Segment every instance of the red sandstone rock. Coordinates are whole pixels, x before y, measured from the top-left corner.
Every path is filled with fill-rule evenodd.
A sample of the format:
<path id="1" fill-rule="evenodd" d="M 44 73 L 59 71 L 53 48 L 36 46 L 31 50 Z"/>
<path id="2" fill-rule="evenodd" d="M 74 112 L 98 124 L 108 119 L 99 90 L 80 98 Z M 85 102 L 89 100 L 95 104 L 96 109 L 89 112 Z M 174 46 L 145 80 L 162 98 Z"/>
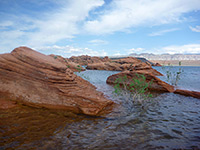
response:
<path id="1" fill-rule="evenodd" d="M 115 62 L 121 64 L 133 64 L 131 65 L 141 63 L 142 61 L 134 57 L 127 57 L 125 58 L 118 59 L 112 60 Z"/>
<path id="2" fill-rule="evenodd" d="M 64 58 L 61 56 L 56 55 L 52 54 L 50 56 L 54 58 L 54 59 L 59 61 L 64 64 L 74 72 L 80 71 L 84 71 L 85 69 L 80 65 L 74 62 L 73 62 L 66 58 Z"/>
<path id="3" fill-rule="evenodd" d="M 105 56 L 102 60 L 102 62 L 111 62 L 112 60 L 107 56 Z"/>
<path id="4" fill-rule="evenodd" d="M 96 63 L 107 62 L 111 61 L 107 56 L 103 58 L 97 57 L 93 56 L 95 57 L 92 57 L 87 55 L 84 55 L 80 56 L 73 56 L 68 59 L 71 61 L 77 63 L 81 65 L 85 65 L 92 64 Z"/>
<path id="5" fill-rule="evenodd" d="M 62 63 L 49 56 L 44 55 L 26 47 L 20 47 L 15 49 L 9 54 L 4 54 L 0 55 L 0 92 L 5 92 L 9 94 L 5 95 L 11 99 L 9 100 L 19 101 L 25 104 L 30 105 L 42 107 L 60 109 L 64 109 L 72 111 L 76 113 L 81 113 L 89 115 L 97 115 L 105 109 L 112 105 L 113 102 L 105 98 L 102 93 L 98 92 L 95 87 L 88 82 L 77 76 L 68 68 Z"/>
<path id="6" fill-rule="evenodd" d="M 140 72 L 145 73 L 151 73 L 157 76 L 162 76 L 162 74 L 156 70 L 152 68 L 150 64 L 142 62 L 142 61 L 137 59 L 133 57 L 126 57 L 128 58 L 118 59 L 111 62 L 104 62 L 98 63 L 88 64 L 86 68 L 90 70 L 103 70 L 118 71 L 122 71 L 127 70 Z"/>
<path id="7" fill-rule="evenodd" d="M 173 92 L 176 94 L 180 94 L 185 96 L 189 96 L 200 99 L 200 92 L 195 91 L 191 91 L 179 89 L 177 89 Z"/>
<path id="8" fill-rule="evenodd" d="M 16 102 L 6 100 L 0 99 L 0 109 L 8 109 L 13 108 L 17 106 L 16 103 Z"/>
<path id="9" fill-rule="evenodd" d="M 149 73 L 154 75 L 155 76 L 163 76 L 163 74 L 162 74 L 156 70 L 152 68 L 150 69 L 146 69 L 136 70 L 135 72 L 138 73 L 145 74 L 149 74 Z M 132 71 L 134 72 L 134 70 Z"/>
<path id="10" fill-rule="evenodd" d="M 7 93 L 3 92 L 0 92 L 0 109 L 6 109 L 13 108 L 17 106 L 16 102 L 12 101 L 7 97 Z"/>
<path id="11" fill-rule="evenodd" d="M 152 85 L 149 88 L 150 90 L 155 91 L 168 92 L 172 92 L 174 91 L 174 87 L 168 84 L 161 80 L 151 73 L 146 72 L 134 71 L 123 71 L 125 72 L 121 72 L 117 74 L 112 75 L 108 77 L 106 82 L 109 84 L 114 84 L 114 83 L 117 78 L 127 76 L 128 79 L 131 80 L 133 79 L 131 78 L 137 78 L 137 75 L 135 74 L 142 74 L 146 77 L 146 81 L 148 82 L 153 81 Z"/>
<path id="12" fill-rule="evenodd" d="M 157 63 L 156 63 L 151 66 L 163 66 L 161 64 Z"/>
<path id="13" fill-rule="evenodd" d="M 120 71 L 124 70 L 122 69 L 120 64 L 112 62 L 102 62 L 100 63 L 88 64 L 86 68 L 86 69 L 93 70 L 103 70 L 116 71 Z"/>

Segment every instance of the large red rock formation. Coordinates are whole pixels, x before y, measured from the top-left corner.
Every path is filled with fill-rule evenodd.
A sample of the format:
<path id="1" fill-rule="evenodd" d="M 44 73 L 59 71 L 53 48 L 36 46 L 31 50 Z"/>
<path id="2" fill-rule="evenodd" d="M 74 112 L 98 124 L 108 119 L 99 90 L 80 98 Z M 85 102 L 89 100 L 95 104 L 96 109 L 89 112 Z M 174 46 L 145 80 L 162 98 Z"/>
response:
<path id="1" fill-rule="evenodd" d="M 49 56 L 44 55 L 29 48 L 25 47 L 20 47 L 15 49 L 9 54 L 4 54 L 0 55 L 0 92 L 6 93 L 8 98 L 13 101 L 19 101 L 25 104 L 35 106 L 50 108 L 60 109 L 64 109 L 72 111 L 76 113 L 81 113 L 89 115 L 97 115 L 113 104 L 113 102 L 105 98 L 102 93 L 96 91 L 96 88 L 88 82 L 77 76 L 68 68 L 62 63 Z"/>
<path id="2" fill-rule="evenodd" d="M 109 84 L 114 84 L 116 79 L 122 77 L 127 76 L 128 80 L 129 78 L 128 82 L 132 80 L 132 78 L 137 78 L 137 75 L 135 74 L 142 74 L 145 76 L 147 82 L 149 83 L 151 81 L 153 82 L 149 88 L 149 89 L 153 91 L 168 92 L 172 92 L 174 91 L 174 87 L 168 84 L 161 80 L 151 73 L 146 72 L 142 72 L 142 73 L 141 72 L 133 71 L 123 71 L 125 72 L 121 72 L 117 74 L 112 75 L 108 77 L 106 82 Z"/>
<path id="3" fill-rule="evenodd" d="M 74 62 L 73 62 L 70 60 L 66 58 L 64 58 L 61 56 L 56 55 L 52 54 L 50 56 L 59 61 L 65 65 L 69 68 L 74 72 L 83 71 L 85 70 L 82 66 Z"/>

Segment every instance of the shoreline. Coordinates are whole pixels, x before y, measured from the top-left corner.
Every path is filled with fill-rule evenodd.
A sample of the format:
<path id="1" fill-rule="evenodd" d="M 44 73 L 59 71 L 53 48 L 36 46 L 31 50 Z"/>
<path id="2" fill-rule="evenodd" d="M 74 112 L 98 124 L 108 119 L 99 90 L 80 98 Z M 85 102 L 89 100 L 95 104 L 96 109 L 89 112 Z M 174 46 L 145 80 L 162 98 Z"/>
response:
<path id="1" fill-rule="evenodd" d="M 179 66 L 179 62 L 181 62 L 181 66 L 200 66 L 200 60 L 149 60 L 149 61 L 154 63 L 158 63 L 162 65 L 166 65 L 167 66 L 169 64 L 175 66 Z"/>

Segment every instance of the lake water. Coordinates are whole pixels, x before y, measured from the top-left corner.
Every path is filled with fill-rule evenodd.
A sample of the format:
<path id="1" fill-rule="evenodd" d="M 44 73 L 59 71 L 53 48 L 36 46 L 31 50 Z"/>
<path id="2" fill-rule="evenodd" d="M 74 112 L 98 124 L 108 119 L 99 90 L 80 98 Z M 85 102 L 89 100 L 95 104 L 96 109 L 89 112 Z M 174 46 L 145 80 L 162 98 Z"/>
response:
<path id="1" fill-rule="evenodd" d="M 194 66 L 195 67 L 187 66 L 175 66 L 171 67 L 167 66 L 163 69 L 162 67 L 153 67 L 157 70 L 162 73 L 166 75 L 166 71 L 168 70 L 172 72 L 176 72 L 175 73 L 181 68 L 182 71 L 180 81 L 178 83 L 178 87 L 182 89 L 192 90 L 199 91 L 200 91 L 200 67 Z M 162 76 L 164 77 L 159 77 L 163 80 L 166 81 L 166 76 Z"/>
<path id="2" fill-rule="evenodd" d="M 124 102 L 124 98 L 113 95 L 113 87 L 106 84 L 107 77 L 118 72 L 110 71 L 87 70 L 87 71 L 81 73 L 81 76 L 85 76 L 90 82 L 96 86 L 98 90 L 104 93 L 106 97 L 114 101 L 120 105 L 114 109 L 113 112 L 102 118 L 97 118 L 79 115 L 44 109 L 37 109 L 24 106 L 15 109 L 3 111 L 0 111 L 0 149 L 5 149 L 9 148 L 18 149 L 61 149 L 65 150 L 72 149 L 100 149 L 98 150 L 107 149 L 111 150 L 126 149 L 200 149 L 200 100 L 195 98 L 182 96 L 177 94 L 167 93 L 156 95 L 148 101 L 143 103 L 145 107 L 138 103 L 133 103 L 131 111 L 129 108 L 130 104 Z M 184 72 L 178 86 L 185 89 L 200 90 L 200 67 L 183 67 Z M 156 69 L 162 72 L 161 67 L 156 67 Z M 172 68 L 176 70 L 178 68 Z"/>

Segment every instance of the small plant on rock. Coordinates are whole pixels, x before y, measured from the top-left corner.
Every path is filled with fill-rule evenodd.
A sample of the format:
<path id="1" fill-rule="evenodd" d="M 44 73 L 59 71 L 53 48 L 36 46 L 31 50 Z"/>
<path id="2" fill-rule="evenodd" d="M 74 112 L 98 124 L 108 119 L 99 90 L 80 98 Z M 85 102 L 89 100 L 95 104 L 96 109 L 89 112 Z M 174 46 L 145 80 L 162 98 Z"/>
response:
<path id="1" fill-rule="evenodd" d="M 80 65 L 77 65 L 76 70 L 79 72 L 74 72 L 75 74 L 86 80 L 89 80 L 89 77 L 81 73 L 82 70 Z"/>
<path id="2" fill-rule="evenodd" d="M 179 81 L 180 81 L 181 77 L 181 76 L 184 71 L 180 66 L 181 66 L 181 61 L 179 61 L 179 68 L 177 72 L 172 65 L 170 63 L 168 64 L 168 68 L 164 66 L 162 66 L 163 71 L 166 73 L 167 82 L 172 85 L 175 86 L 177 86 Z"/>
<path id="3" fill-rule="evenodd" d="M 136 74 L 135 78 L 129 79 L 128 78 L 126 75 L 122 77 L 120 77 L 115 80 L 114 93 L 123 97 L 124 97 L 127 103 L 138 102 L 142 103 L 142 102 L 148 98 L 152 97 L 152 94 L 149 93 L 148 89 L 151 85 L 153 81 L 153 80 L 149 82 L 146 81 L 146 77 L 144 75 L 140 74 Z"/>
<path id="4" fill-rule="evenodd" d="M 77 68 L 76 68 L 79 73 L 82 71 L 80 70 L 82 70 L 80 65 L 77 65 Z"/>

